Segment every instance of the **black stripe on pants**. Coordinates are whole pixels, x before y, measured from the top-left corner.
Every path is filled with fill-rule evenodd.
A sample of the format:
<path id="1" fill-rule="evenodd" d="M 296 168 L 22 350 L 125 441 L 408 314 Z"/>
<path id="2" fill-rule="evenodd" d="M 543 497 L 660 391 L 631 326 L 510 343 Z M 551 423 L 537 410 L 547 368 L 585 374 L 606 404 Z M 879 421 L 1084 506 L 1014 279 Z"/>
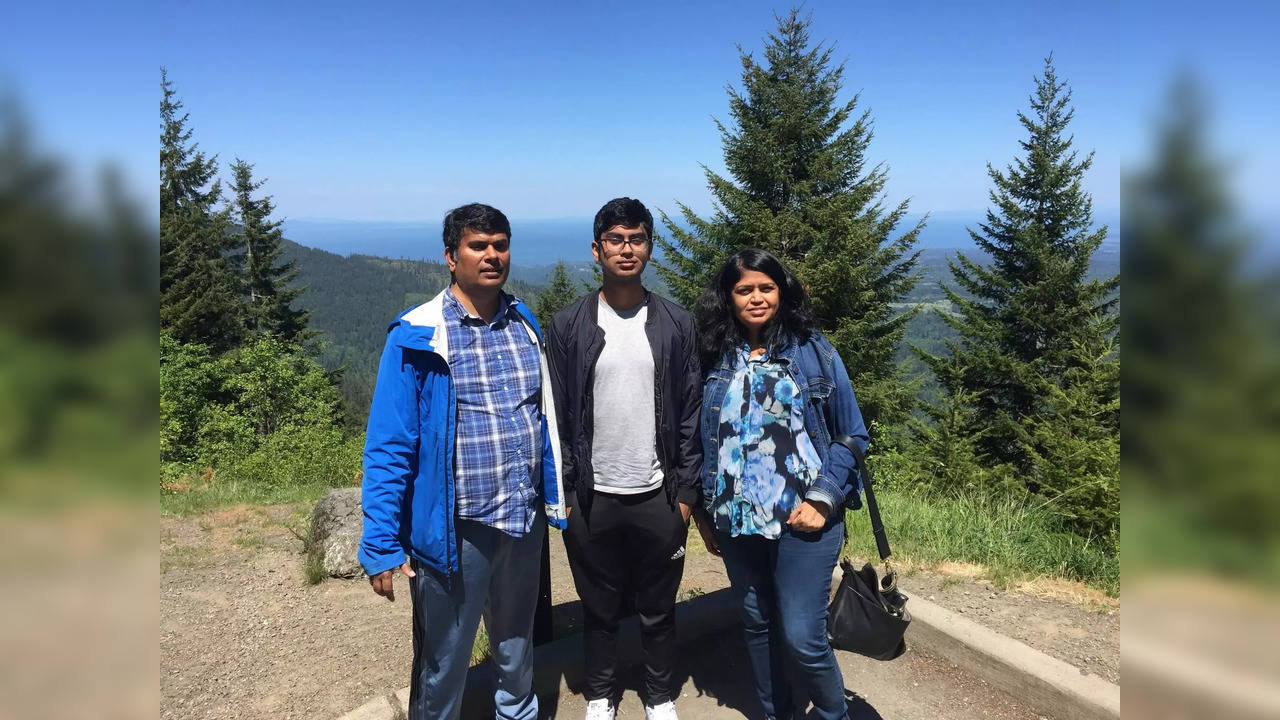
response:
<path id="1" fill-rule="evenodd" d="M 661 488 L 638 495 L 623 495 L 595 492 L 588 518 L 575 507 L 563 536 L 572 573 L 584 612 L 584 654 L 587 700 L 616 696 L 617 628 L 632 599 L 639 618 L 645 667 L 645 703 L 654 706 L 675 698 L 678 689 L 673 687 L 673 667 L 676 654 L 674 612 L 675 599 L 684 566 L 684 549 L 687 529 L 677 505 L 669 504 L 665 491 Z"/>

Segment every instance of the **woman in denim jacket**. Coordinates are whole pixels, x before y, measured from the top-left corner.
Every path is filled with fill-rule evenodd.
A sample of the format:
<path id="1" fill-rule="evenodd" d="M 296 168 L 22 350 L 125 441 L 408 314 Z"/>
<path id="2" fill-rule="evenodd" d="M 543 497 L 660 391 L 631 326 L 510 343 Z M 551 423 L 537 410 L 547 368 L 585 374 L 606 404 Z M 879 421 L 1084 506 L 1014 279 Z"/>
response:
<path id="1" fill-rule="evenodd" d="M 783 720 L 802 713 L 793 704 L 785 664 L 796 662 L 817 718 L 844 718 L 847 710 L 842 674 L 826 635 L 827 604 L 833 570 L 844 544 L 844 509 L 861 507 L 860 484 L 849 448 L 832 440 L 846 434 L 865 449 L 868 435 L 840 355 L 814 326 L 802 285 L 778 259 L 760 249 L 745 249 L 732 256 L 719 271 L 696 309 L 704 368 L 708 369 L 704 387 L 701 423 L 704 458 L 702 481 L 704 506 L 715 532 L 707 546 L 723 557 L 744 626 L 756 688 L 767 717 Z"/>

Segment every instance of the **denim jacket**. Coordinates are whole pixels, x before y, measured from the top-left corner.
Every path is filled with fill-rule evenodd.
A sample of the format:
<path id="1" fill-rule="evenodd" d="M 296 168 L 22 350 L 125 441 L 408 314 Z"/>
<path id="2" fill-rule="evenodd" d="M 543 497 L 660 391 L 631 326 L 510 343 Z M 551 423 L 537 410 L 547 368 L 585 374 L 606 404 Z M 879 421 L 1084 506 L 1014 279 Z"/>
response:
<path id="1" fill-rule="evenodd" d="M 805 427 L 822 460 L 822 468 L 817 478 L 806 493 L 806 499 L 823 501 L 830 507 L 829 523 L 841 517 L 843 507 L 854 509 L 861 507 L 861 481 L 854 469 L 854 457 L 844 445 L 831 441 L 841 435 L 850 435 L 865 453 L 869 436 L 842 359 L 825 336 L 815 331 L 805 343 L 797 343 L 794 338 L 784 338 L 769 349 L 769 359 L 785 366 L 800 391 L 804 406 Z M 702 483 L 704 501 L 709 503 L 714 496 L 719 452 L 717 433 L 723 402 L 735 373 L 733 356 L 726 354 L 707 374 L 704 382 L 701 421 L 703 452 Z"/>

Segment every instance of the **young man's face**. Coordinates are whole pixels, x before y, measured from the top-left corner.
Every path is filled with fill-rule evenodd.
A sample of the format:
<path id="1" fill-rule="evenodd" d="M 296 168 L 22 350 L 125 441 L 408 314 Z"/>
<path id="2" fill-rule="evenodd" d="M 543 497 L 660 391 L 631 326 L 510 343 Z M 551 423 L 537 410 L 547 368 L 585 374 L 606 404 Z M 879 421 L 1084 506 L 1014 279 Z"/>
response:
<path id="1" fill-rule="evenodd" d="M 482 292 L 501 288 L 509 273 L 510 250 L 508 234 L 487 234 L 467 228 L 463 230 L 456 254 L 445 252 L 446 262 L 460 289 L 465 293 Z"/>
<path id="2" fill-rule="evenodd" d="M 616 225 L 601 233 L 592 245 L 593 258 L 601 265 L 603 275 L 613 278 L 631 278 L 640 276 L 650 258 L 652 243 L 643 226 L 629 226 Z"/>

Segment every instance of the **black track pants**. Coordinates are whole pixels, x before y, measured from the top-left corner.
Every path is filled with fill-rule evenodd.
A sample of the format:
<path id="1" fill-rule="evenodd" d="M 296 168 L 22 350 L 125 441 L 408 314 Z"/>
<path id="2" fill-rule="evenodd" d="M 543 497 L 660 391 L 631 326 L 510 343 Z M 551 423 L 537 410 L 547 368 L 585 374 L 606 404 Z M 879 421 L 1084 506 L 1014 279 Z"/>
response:
<path id="1" fill-rule="evenodd" d="M 632 600 L 640 621 L 645 664 L 645 702 L 653 706 L 675 698 L 678 689 L 673 686 L 673 666 L 676 655 L 674 613 L 675 598 L 683 570 L 687 529 L 677 505 L 669 504 L 663 488 L 636 495 L 623 495 L 595 492 L 588 518 L 575 507 L 563 536 L 571 569 L 584 612 L 584 654 L 587 700 L 615 696 L 618 625 Z"/>

